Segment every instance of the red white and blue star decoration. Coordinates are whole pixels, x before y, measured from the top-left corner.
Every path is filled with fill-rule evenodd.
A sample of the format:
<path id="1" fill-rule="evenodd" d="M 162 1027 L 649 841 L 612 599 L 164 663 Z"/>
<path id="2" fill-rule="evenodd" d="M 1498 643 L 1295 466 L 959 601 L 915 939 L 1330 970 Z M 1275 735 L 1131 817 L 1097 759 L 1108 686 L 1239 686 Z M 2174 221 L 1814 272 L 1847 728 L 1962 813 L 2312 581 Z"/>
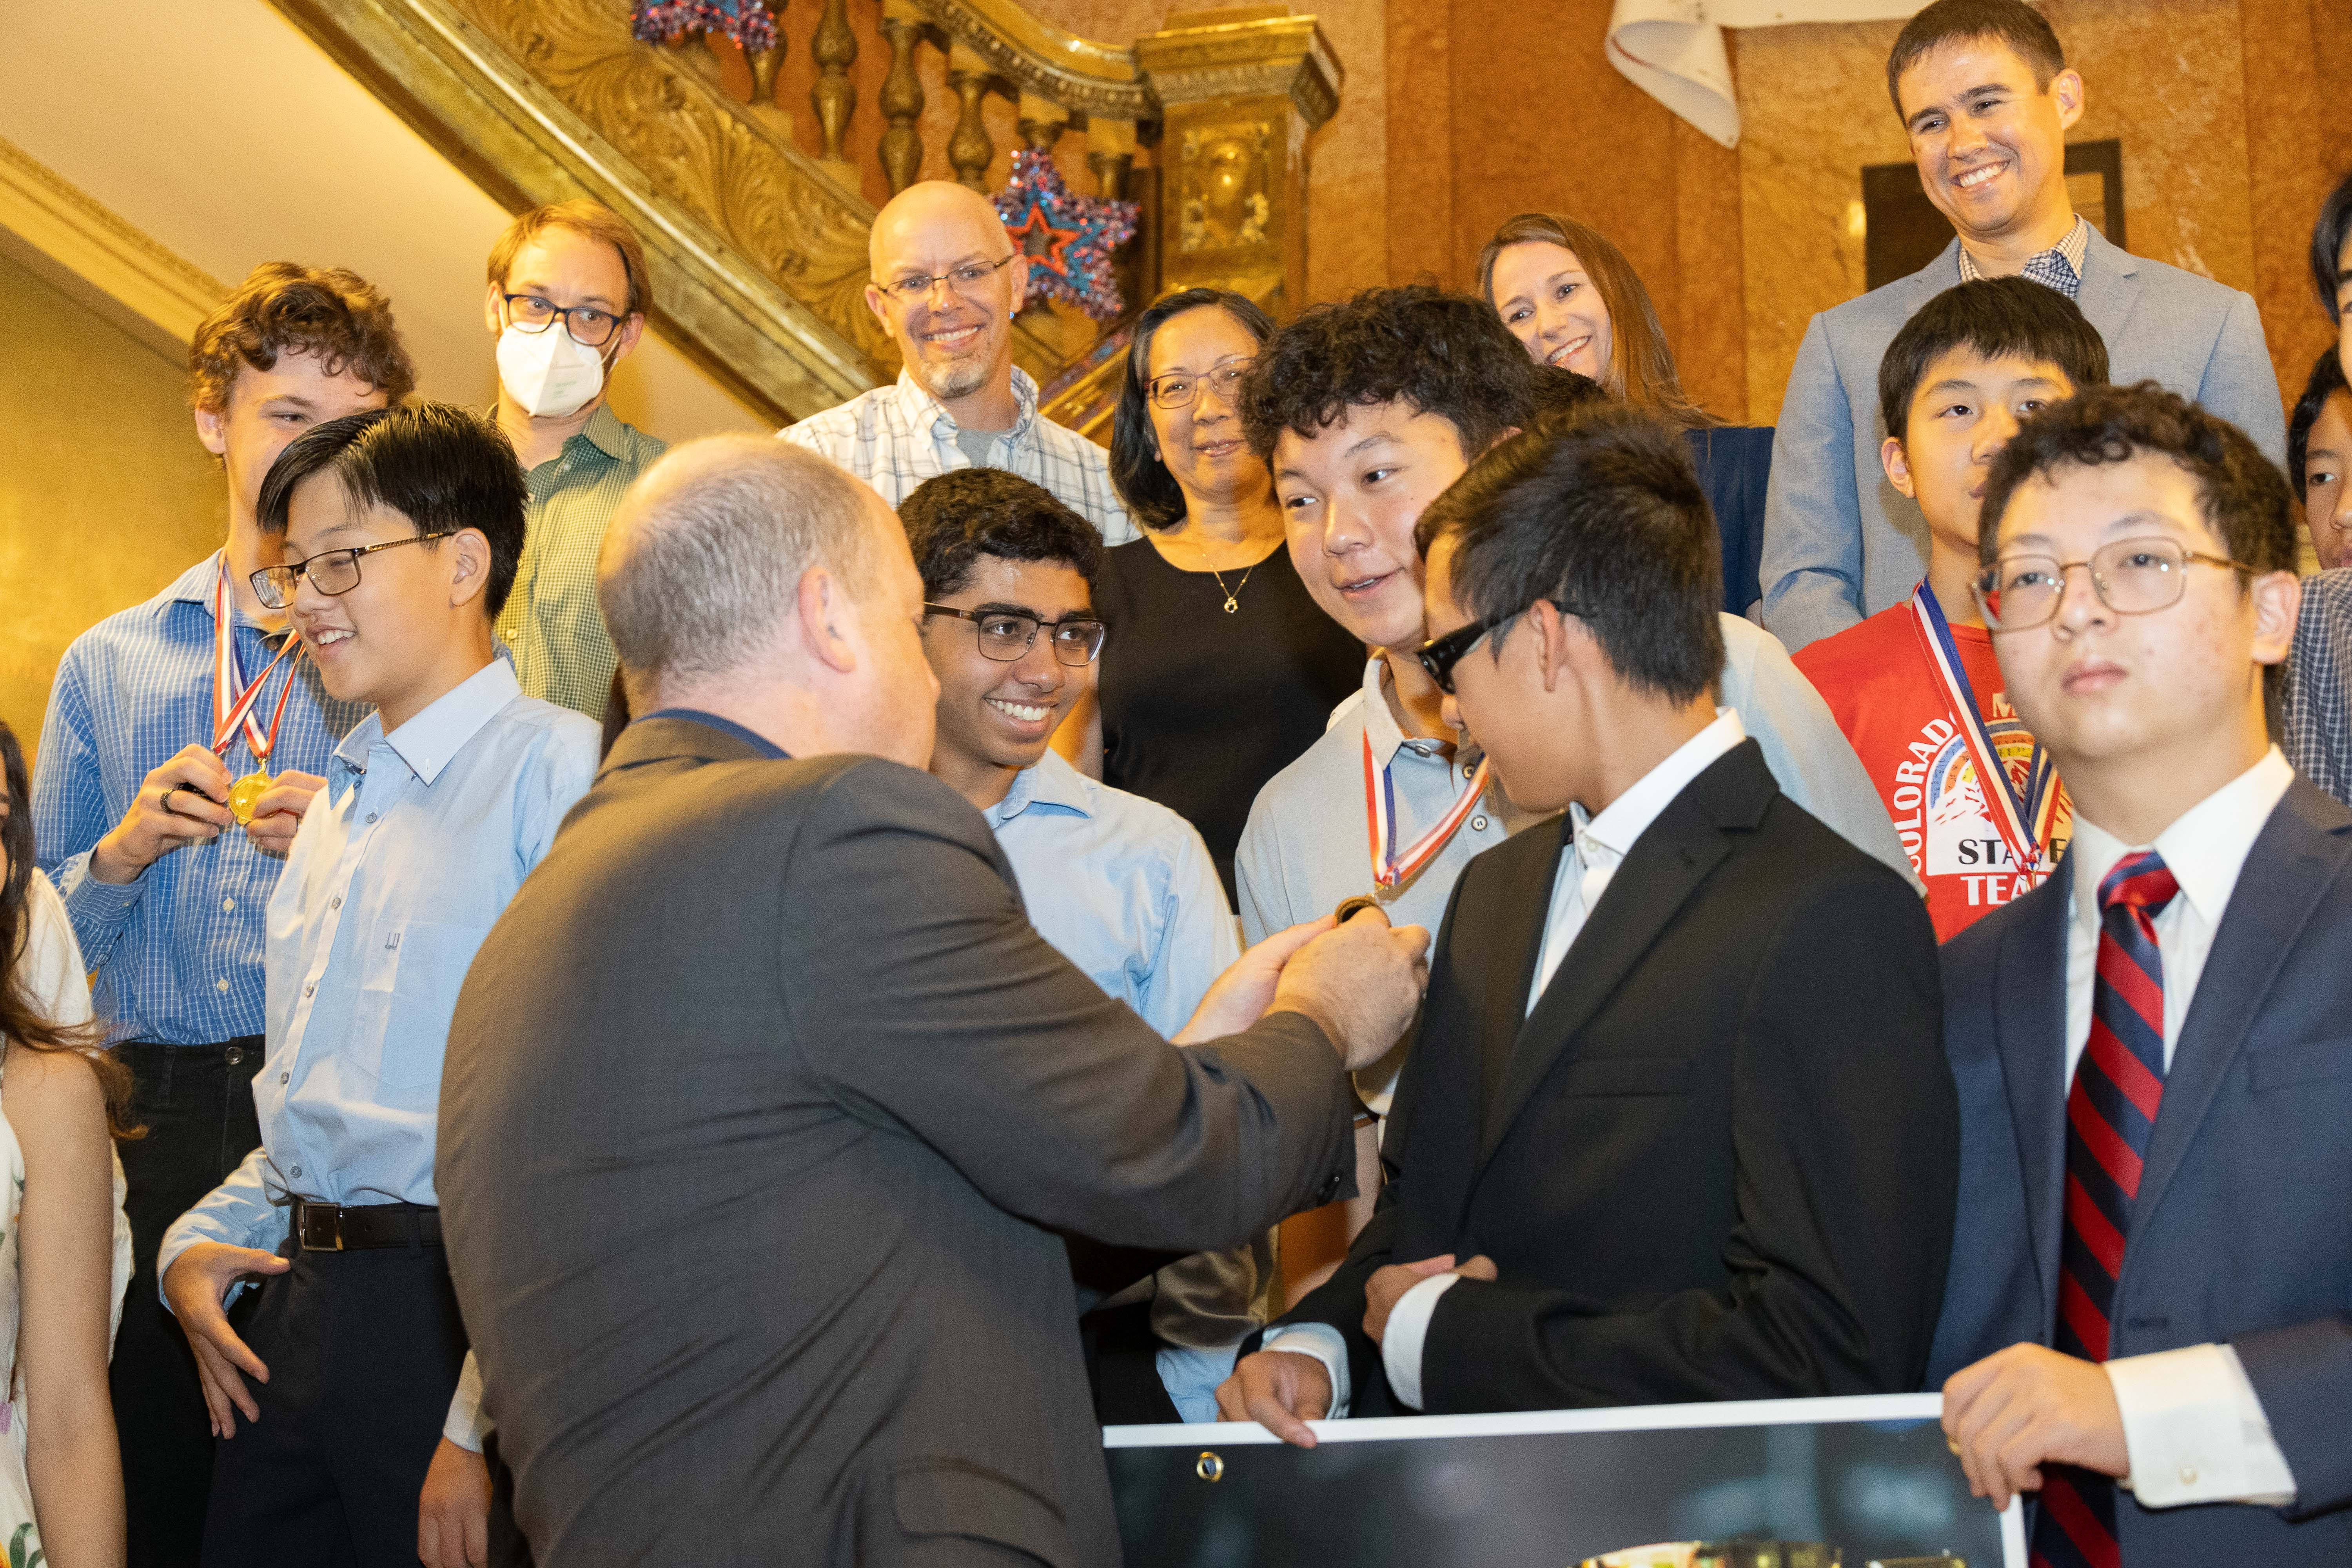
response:
<path id="1" fill-rule="evenodd" d="M 1025 149 L 1013 152 L 1012 178 L 1006 189 L 992 199 L 1014 244 L 1030 260 L 1025 304 L 1053 298 L 1069 302 L 1097 320 L 1110 321 L 1123 313 L 1124 302 L 1111 268 L 1112 253 L 1134 235 L 1139 214 L 1139 204 L 1078 195 L 1069 188 L 1048 153 Z"/>
<path id="2" fill-rule="evenodd" d="M 778 41 L 773 17 L 761 0 L 638 0 L 634 8 L 633 35 L 641 41 L 661 44 L 681 34 L 698 31 L 723 33 L 749 54 L 774 47 Z"/>

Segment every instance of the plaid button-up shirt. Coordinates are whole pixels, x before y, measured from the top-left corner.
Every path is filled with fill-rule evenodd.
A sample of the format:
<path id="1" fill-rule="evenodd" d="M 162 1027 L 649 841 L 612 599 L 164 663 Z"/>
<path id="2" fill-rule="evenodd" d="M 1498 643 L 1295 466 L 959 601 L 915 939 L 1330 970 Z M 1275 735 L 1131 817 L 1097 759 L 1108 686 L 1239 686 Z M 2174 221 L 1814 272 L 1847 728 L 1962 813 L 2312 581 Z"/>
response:
<path id="1" fill-rule="evenodd" d="M 497 637 L 510 653 L 524 692 L 602 720 L 617 665 L 617 654 L 602 616 L 595 584 L 596 559 L 612 515 L 627 487 L 667 449 L 667 444 L 625 424 L 604 405 L 556 456 L 525 474 L 529 495 L 525 542 L 513 589 L 497 622 Z"/>
<path id="2" fill-rule="evenodd" d="M 2021 275 L 2076 300 L 2079 297 L 2082 268 L 2088 243 L 2089 224 L 2078 215 L 2074 225 L 2057 246 L 2029 258 L 2021 269 Z M 1984 276 L 1964 243 L 1958 250 L 1958 277 L 1962 283 L 1978 280 Z"/>
<path id="3" fill-rule="evenodd" d="M 2283 694 L 2284 731 L 2281 745 L 2288 760 L 2319 787 L 2340 801 L 2352 802 L 2352 568 L 2337 568 L 2304 578 L 2299 621 L 2286 665 Z"/>
<path id="4" fill-rule="evenodd" d="M 921 483 L 946 471 L 981 466 L 1001 468 L 1038 484 L 1095 525 L 1110 546 L 1131 542 L 1139 536 L 1111 482 L 1105 450 L 1083 437 L 1040 416 L 1038 389 L 1033 378 L 1016 366 L 1011 379 L 1019 411 L 1014 426 L 993 440 L 986 465 L 973 464 L 956 443 L 958 424 L 943 406 L 903 370 L 896 384 L 868 391 L 836 407 L 802 420 L 780 432 L 781 437 L 828 458 L 869 483 L 894 510 Z"/>

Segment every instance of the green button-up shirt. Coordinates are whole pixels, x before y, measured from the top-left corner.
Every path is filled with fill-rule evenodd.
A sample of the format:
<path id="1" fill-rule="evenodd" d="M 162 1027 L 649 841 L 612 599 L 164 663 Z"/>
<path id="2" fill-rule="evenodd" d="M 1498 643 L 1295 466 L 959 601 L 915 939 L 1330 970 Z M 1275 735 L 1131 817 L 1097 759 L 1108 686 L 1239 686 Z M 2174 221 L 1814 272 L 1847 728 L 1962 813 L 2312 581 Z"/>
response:
<path id="1" fill-rule="evenodd" d="M 617 665 L 617 653 L 606 629 L 595 592 L 595 562 L 611 517 L 628 485 L 666 450 L 666 443 L 634 428 L 602 405 L 581 432 L 567 439 L 558 456 L 528 471 L 527 533 L 516 581 L 497 624 L 497 635 L 511 652 L 517 676 L 524 692 L 602 720 Z"/>

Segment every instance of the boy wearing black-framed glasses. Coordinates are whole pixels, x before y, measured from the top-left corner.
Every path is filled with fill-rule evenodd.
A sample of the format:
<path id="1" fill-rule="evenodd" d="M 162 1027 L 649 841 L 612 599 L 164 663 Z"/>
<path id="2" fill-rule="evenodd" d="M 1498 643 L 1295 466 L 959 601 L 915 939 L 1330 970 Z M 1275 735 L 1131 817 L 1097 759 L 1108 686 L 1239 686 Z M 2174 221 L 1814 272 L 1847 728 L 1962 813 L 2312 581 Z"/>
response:
<path id="1" fill-rule="evenodd" d="M 206 1562 L 352 1561 L 451 1568 L 478 1555 L 489 1500 L 477 1380 L 459 1390 L 467 1345 L 441 1244 L 434 1177 L 439 1076 L 450 1015 L 473 953 L 593 775 L 598 729 L 585 718 L 522 693 L 510 664 L 495 656 L 491 626 L 512 585 L 524 536 L 524 482 L 503 436 L 485 419 L 446 405 L 427 404 L 333 419 L 288 447 L 263 483 L 257 509 L 263 532 L 283 537 L 285 563 L 252 573 L 255 594 L 285 610 L 329 694 L 374 708 L 335 751 L 267 910 L 267 1054 L 253 1089 L 261 1145 L 165 1234 L 157 1267 L 194 1358 L 220 1446 L 204 1542 Z M 239 1331 L 224 1316 L 226 1301 L 257 1277 L 261 1290 Z"/>
<path id="2" fill-rule="evenodd" d="M 618 662 L 595 594 L 595 563 L 613 512 L 631 482 L 667 448 L 666 443 L 620 420 L 608 405 L 614 374 L 641 342 L 654 294 L 643 247 L 634 230 L 614 212 L 590 200 L 534 208 L 512 220 L 488 255 L 485 324 L 496 340 L 499 387 L 495 416 L 527 476 L 527 536 L 513 590 L 496 626 L 525 692 L 598 718 L 604 710 Z"/>
<path id="3" fill-rule="evenodd" d="M 1093 688 L 1106 634 L 1091 605 L 1103 546 L 1091 524 L 1041 487 L 999 469 L 973 468 L 943 474 L 917 488 L 898 509 L 926 595 L 923 643 L 940 692 L 930 771 L 982 810 L 1015 869 L 1028 917 L 1039 933 L 1109 994 L 1167 1037 L 1179 1031 L 1213 980 L 1239 956 L 1238 933 L 1213 860 L 1198 831 L 1168 807 L 1085 777 L 1047 742 L 1068 709 Z M 1251 1307 L 1270 1258 L 1248 1247 L 1185 1258 L 1108 1300 L 1082 1321 L 1101 1419 L 1117 1423 L 1214 1419 L 1214 1389 L 1231 1369 L 1235 1346 L 1261 1324 Z"/>

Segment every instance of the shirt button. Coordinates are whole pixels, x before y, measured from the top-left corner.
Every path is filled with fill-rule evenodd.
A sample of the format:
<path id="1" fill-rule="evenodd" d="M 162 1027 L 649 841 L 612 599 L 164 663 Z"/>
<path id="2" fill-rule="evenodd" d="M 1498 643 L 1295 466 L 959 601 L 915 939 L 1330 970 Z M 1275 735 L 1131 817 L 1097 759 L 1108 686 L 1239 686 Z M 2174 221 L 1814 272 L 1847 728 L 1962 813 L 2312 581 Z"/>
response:
<path id="1" fill-rule="evenodd" d="M 302 1169 L 299 1165 L 296 1165 L 291 1168 L 291 1174 L 299 1178 L 302 1173 Z"/>
<path id="2" fill-rule="evenodd" d="M 2194 1485 L 2199 1480 L 2199 1470 L 2192 1465 L 2181 1465 L 2178 1473 L 2179 1482 L 2185 1486 Z"/>
<path id="3" fill-rule="evenodd" d="M 1482 814 L 1474 817 L 1471 826 L 1475 831 L 1485 831 L 1488 826 L 1488 818 Z"/>
<path id="4" fill-rule="evenodd" d="M 306 998 L 311 996 L 315 991 L 315 983 L 305 986 L 304 994 Z"/>
<path id="5" fill-rule="evenodd" d="M 518 632 L 515 628 L 509 627 L 501 634 L 505 641 L 511 645 L 517 640 Z"/>
<path id="6" fill-rule="evenodd" d="M 337 896 L 331 900 L 331 910 L 339 910 L 342 901 L 341 896 Z"/>
<path id="7" fill-rule="evenodd" d="M 282 1072 L 280 1079 L 281 1085 L 288 1084 L 290 1080 L 290 1073 Z"/>
<path id="8" fill-rule="evenodd" d="M 230 989 L 230 984 L 227 978 L 224 977 L 216 981 L 216 989 L 221 992 L 226 993 Z"/>
<path id="9" fill-rule="evenodd" d="M 369 824 L 374 824 L 378 819 L 378 814 L 372 812 L 366 815 L 365 821 Z"/>
<path id="10" fill-rule="evenodd" d="M 235 899 L 232 897 L 224 899 L 222 907 L 225 911 L 232 911 L 236 906 Z"/>

